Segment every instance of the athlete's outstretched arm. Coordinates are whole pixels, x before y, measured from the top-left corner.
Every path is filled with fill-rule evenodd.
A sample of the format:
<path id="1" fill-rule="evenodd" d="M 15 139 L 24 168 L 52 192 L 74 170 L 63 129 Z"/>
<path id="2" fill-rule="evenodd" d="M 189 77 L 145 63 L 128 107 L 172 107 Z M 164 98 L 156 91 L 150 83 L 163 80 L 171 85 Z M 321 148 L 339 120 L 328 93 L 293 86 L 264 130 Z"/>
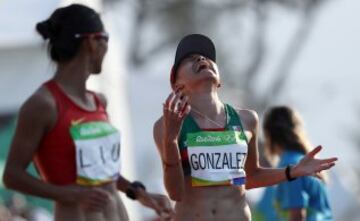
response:
<path id="1" fill-rule="evenodd" d="M 243 111 L 243 116 L 246 115 L 246 123 L 252 135 L 250 141 L 249 139 L 248 156 L 245 165 L 245 170 L 247 175 L 246 188 L 254 188 L 274 185 L 287 180 L 285 168 L 276 169 L 270 168 L 264 168 L 259 165 L 258 146 L 258 142 L 259 120 L 256 112 L 252 111 L 247 111 L 244 113 Z M 314 158 L 317 153 L 322 149 L 320 145 L 306 155 L 302 160 L 291 169 L 290 173 L 291 177 L 295 178 L 302 176 L 312 175 L 323 170 L 329 169 L 335 165 L 337 158 L 319 159 Z"/>
<path id="2" fill-rule="evenodd" d="M 174 213 L 169 198 L 164 195 L 155 193 L 151 193 L 142 188 L 135 188 L 135 189 L 131 187 L 132 183 L 124 177 L 120 176 L 117 181 L 117 189 L 125 193 L 126 193 L 129 188 L 131 188 L 134 192 L 136 199 L 143 205 L 152 209 L 161 217 L 162 217 L 162 220 L 170 220 L 172 217 Z"/>
<path id="3" fill-rule="evenodd" d="M 104 191 L 95 189 L 89 190 L 64 186 L 58 186 L 47 183 L 32 176 L 26 170 L 32 160 L 44 134 L 53 126 L 57 116 L 55 101 L 49 96 L 44 95 L 44 89 L 41 89 L 30 97 L 21 108 L 14 137 L 12 142 L 3 177 L 3 180 L 6 187 L 28 194 L 63 202 L 70 203 L 78 202 L 83 204 L 87 209 L 96 210 L 102 208 L 108 202 L 109 198 L 108 194 Z"/>

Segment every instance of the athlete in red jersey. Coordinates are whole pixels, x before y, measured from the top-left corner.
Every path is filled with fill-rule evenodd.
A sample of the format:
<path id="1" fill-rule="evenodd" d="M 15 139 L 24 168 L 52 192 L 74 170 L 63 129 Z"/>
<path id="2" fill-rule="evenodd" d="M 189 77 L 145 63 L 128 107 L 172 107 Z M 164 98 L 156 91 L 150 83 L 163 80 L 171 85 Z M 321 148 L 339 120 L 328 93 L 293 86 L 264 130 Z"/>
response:
<path id="1" fill-rule="evenodd" d="M 111 221 L 128 220 L 126 211 L 117 193 L 118 190 L 126 193 L 129 198 L 136 199 L 142 204 L 155 210 L 165 220 L 170 219 L 172 214 L 171 206 L 167 197 L 157 194 L 148 193 L 140 182 L 131 183 L 119 174 L 120 154 L 120 133 L 110 124 L 106 110 L 106 99 L 102 95 L 86 90 L 86 82 L 91 73 L 100 73 L 103 59 L 107 49 L 108 34 L 104 32 L 104 28 L 99 16 L 93 9 L 80 5 L 72 5 L 58 9 L 45 21 L 37 24 L 37 30 L 44 38 L 49 40 L 49 50 L 51 58 L 57 65 L 57 70 L 53 79 L 47 82 L 36 91 L 21 107 L 18 123 L 4 173 L 4 182 L 7 187 L 24 193 L 55 200 L 55 221 Z M 27 173 L 26 169 L 33 159 L 43 179 L 39 180 Z"/>

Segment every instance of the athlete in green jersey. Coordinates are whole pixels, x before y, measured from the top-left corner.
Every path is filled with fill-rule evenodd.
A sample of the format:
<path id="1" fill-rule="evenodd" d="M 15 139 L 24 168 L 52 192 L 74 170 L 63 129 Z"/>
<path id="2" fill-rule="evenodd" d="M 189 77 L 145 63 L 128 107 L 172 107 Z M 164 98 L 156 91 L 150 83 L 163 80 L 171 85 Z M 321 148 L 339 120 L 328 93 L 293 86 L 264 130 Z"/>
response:
<path id="1" fill-rule="evenodd" d="M 318 147 L 306 155 L 304 159 L 296 165 L 278 169 L 263 168 L 259 166 L 257 143 L 259 122 L 257 114 L 253 111 L 245 109 L 235 109 L 229 105 L 223 103 L 218 96 L 218 91 L 220 84 L 220 76 L 216 63 L 215 46 L 208 37 L 196 33 L 185 37 L 181 40 L 176 51 L 175 62 L 171 72 L 171 85 L 174 91 L 169 96 L 163 106 L 163 116 L 154 124 L 154 138 L 162 159 L 165 186 L 171 199 L 176 201 L 175 210 L 175 221 L 189 220 L 200 221 L 226 221 L 251 221 L 251 213 L 245 198 L 245 189 L 272 185 L 301 176 L 307 175 L 330 168 L 335 165 L 336 158 L 332 158 L 321 160 L 313 158 L 322 148 Z"/>

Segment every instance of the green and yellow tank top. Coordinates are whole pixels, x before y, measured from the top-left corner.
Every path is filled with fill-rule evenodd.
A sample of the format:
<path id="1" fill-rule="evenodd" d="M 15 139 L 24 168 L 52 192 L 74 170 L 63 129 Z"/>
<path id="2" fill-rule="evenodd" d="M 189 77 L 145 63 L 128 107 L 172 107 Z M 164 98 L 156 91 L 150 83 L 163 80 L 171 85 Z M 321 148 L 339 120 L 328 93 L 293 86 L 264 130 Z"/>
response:
<path id="1" fill-rule="evenodd" d="M 190 114 L 184 120 L 178 141 L 178 146 L 181 154 L 182 164 L 185 176 L 190 175 L 192 180 L 192 186 L 244 185 L 246 178 L 244 167 L 248 150 L 248 143 L 246 135 L 239 116 L 234 108 L 225 103 L 226 123 L 225 128 L 213 129 L 201 129 Z"/>

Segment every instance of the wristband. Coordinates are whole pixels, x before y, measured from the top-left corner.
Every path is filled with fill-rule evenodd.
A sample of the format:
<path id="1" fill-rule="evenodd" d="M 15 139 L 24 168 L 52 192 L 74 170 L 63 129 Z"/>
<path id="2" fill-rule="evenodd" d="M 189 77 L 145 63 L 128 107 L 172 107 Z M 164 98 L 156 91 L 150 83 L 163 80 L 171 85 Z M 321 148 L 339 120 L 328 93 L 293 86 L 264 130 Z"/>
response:
<path id="1" fill-rule="evenodd" d="M 287 181 L 291 182 L 292 181 L 296 179 L 296 178 L 291 177 L 290 172 L 291 174 L 291 169 L 294 167 L 292 165 L 288 165 L 285 170 L 285 173 Z"/>
<path id="2" fill-rule="evenodd" d="M 146 187 L 139 181 L 135 181 L 131 183 L 126 190 L 126 192 L 125 192 L 127 197 L 133 200 L 136 200 L 137 198 L 137 193 L 136 193 L 139 188 L 144 190 L 145 191 L 146 191 Z"/>

